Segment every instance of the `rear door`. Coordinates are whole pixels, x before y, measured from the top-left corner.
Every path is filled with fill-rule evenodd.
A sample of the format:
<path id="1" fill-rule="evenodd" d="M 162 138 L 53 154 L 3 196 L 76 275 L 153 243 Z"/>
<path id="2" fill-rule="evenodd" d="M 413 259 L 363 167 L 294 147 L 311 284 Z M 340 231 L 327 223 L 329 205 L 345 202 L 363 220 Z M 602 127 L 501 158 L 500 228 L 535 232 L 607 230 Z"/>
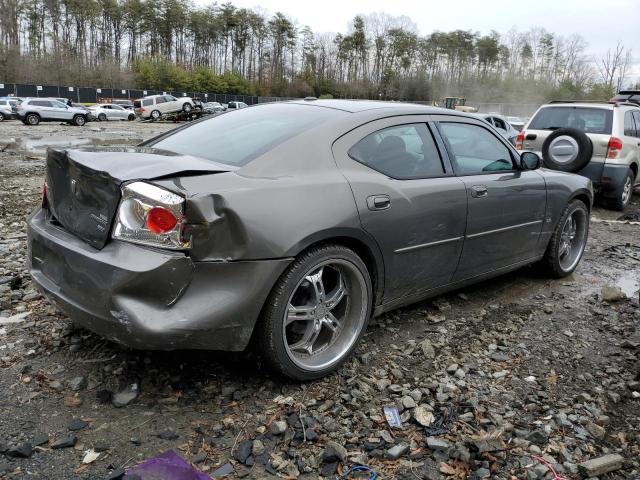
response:
<path id="1" fill-rule="evenodd" d="M 460 117 L 444 117 L 438 124 L 439 130 L 443 136 L 456 173 L 465 186 L 468 204 L 464 245 L 459 265 L 454 277 L 454 281 L 470 278 L 533 258 L 538 250 L 537 245 L 545 217 L 546 203 L 546 187 L 544 179 L 539 172 L 519 170 L 516 166 L 515 154 L 502 138 L 478 121 Z"/>
<path id="2" fill-rule="evenodd" d="M 353 130 L 336 141 L 333 150 L 339 167 L 351 185 L 363 228 L 375 239 L 383 253 L 385 265 L 385 302 L 421 292 L 450 283 L 461 252 L 467 213 L 467 201 L 464 183 L 454 175 L 443 144 L 438 145 L 427 115 L 386 118 L 371 122 Z"/>

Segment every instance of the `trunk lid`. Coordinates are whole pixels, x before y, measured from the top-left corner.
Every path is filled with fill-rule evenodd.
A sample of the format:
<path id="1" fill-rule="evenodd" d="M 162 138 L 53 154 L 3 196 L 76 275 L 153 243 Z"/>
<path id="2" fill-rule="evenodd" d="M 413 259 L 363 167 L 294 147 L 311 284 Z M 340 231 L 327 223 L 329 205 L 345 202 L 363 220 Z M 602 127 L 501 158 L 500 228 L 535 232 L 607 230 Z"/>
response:
<path id="1" fill-rule="evenodd" d="M 238 169 L 234 167 L 195 157 L 152 148 L 136 147 L 128 148 L 112 147 L 68 150 L 49 149 L 47 153 L 46 189 L 47 205 L 52 215 L 62 227 L 98 249 L 103 248 L 108 239 L 112 224 L 121 196 L 120 185 L 131 180 L 151 180 L 166 177 L 219 173 Z"/>

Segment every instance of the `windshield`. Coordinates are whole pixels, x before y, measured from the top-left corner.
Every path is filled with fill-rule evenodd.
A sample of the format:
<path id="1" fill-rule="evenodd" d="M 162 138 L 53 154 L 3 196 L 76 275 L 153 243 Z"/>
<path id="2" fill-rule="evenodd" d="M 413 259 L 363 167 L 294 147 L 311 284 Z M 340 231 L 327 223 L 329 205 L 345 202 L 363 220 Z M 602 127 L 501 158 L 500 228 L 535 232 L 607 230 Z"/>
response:
<path id="1" fill-rule="evenodd" d="M 234 111 L 199 122 L 152 143 L 146 145 L 183 154 L 191 155 L 222 163 L 238 166 L 242 166 L 308 129 L 316 126 L 339 114 L 338 110 L 301 105 L 283 104 L 268 104 Z"/>
<path id="2" fill-rule="evenodd" d="M 570 107 L 548 107 L 540 109 L 533 118 L 528 128 L 536 130 L 556 130 L 562 128 L 574 128 L 582 131 L 586 133 L 603 134 L 611 134 L 612 128 L 612 118 L 613 114 L 612 109 L 580 107 Z"/>

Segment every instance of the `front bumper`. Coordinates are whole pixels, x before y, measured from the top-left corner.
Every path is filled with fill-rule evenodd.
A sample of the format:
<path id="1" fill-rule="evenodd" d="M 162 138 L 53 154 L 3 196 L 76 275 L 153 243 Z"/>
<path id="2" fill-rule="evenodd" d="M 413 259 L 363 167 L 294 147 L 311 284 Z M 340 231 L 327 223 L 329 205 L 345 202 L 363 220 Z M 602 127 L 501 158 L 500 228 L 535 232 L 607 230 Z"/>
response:
<path id="1" fill-rule="evenodd" d="M 247 346 L 260 311 L 273 284 L 289 263 L 290 259 L 226 262 L 195 262 L 183 253 L 143 247 L 120 241 L 111 241 L 101 250 L 97 250 L 48 220 L 45 210 L 39 209 L 28 218 L 28 259 L 31 276 L 41 291 L 76 323 L 110 340 L 138 349 L 172 350 L 181 349 L 242 350 Z"/>

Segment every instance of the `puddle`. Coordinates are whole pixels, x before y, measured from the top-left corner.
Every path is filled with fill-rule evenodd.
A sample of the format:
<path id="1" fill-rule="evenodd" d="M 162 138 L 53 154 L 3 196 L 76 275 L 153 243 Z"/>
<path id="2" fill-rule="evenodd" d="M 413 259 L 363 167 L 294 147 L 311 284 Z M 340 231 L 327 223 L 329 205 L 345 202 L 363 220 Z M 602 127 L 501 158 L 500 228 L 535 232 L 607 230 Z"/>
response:
<path id="1" fill-rule="evenodd" d="M 638 291 L 640 288 L 640 274 L 637 272 L 630 272 L 623 275 L 616 281 L 616 285 L 630 298 L 634 298 L 638 297 Z"/>

